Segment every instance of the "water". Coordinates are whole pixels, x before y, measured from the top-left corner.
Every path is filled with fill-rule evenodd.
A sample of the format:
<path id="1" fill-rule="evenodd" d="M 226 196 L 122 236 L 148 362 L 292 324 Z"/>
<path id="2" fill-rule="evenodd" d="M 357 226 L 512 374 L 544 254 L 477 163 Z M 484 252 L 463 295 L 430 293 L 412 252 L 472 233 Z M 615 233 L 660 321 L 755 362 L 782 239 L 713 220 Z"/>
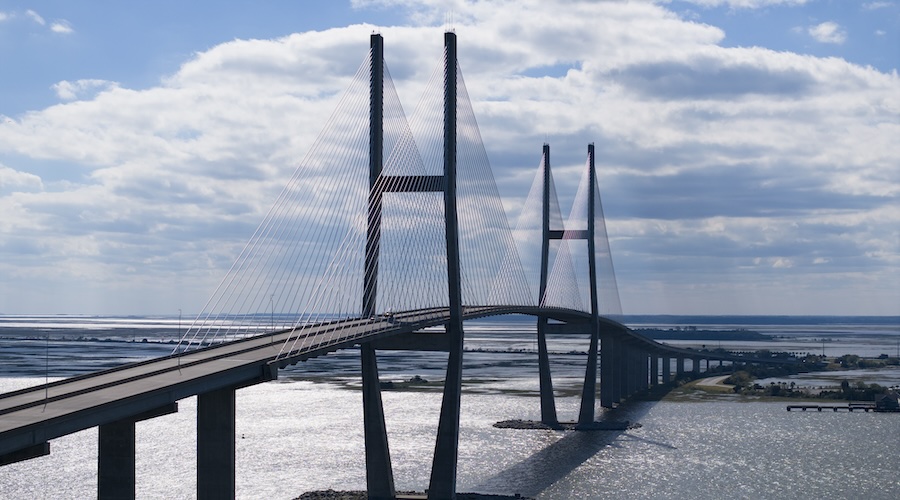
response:
<path id="1" fill-rule="evenodd" d="M 732 400 L 701 402 L 635 402 L 612 413 L 616 419 L 642 423 L 642 428 L 588 433 L 495 429 L 493 422 L 514 418 L 539 419 L 535 355 L 529 352 L 467 352 L 457 490 L 504 494 L 518 493 L 543 499 L 615 498 L 900 498 L 899 414 L 785 412 L 785 402 L 739 402 Z M 304 363 L 282 372 L 281 380 L 240 390 L 237 395 L 237 495 L 241 498 L 288 498 L 316 489 L 365 489 L 361 393 L 353 389 L 359 384 L 357 352 L 346 351 Z M 192 498 L 195 494 L 196 399 L 180 400 L 178 413 L 137 424 L 137 489 L 139 498 Z M 0 468 L 0 498 L 87 498 L 96 496 L 97 429 L 91 429 L 51 441 L 51 455 Z M 75 373 L 116 360 L 138 358 L 171 348 L 153 343 L 62 340 L 62 331 L 54 331 L 50 343 L 38 340 L 2 340 L 0 386 L 2 392 L 45 382 L 46 374 L 23 361 L 37 357 L 59 372 Z M 399 489 L 423 490 L 427 485 L 440 404 L 439 384 L 426 384 L 418 390 L 396 390 L 383 393 L 396 484 Z M 555 344 L 554 381 L 560 395 L 557 402 L 561 419 L 576 419 L 583 356 L 560 354 L 584 348 L 586 342 L 574 339 Z M 401 381 L 416 375 L 433 382 L 443 378 L 442 355 L 433 353 L 385 353 L 379 357 L 383 379 Z M 489 333 L 495 325 L 471 327 L 468 347 L 530 351 L 533 345 L 515 322 L 506 322 L 503 336 Z M 861 346 L 888 347 L 895 341 L 888 335 L 881 345 L 869 337 L 852 341 Z M 73 359 L 67 355 L 87 352 L 95 354 Z M 52 361 L 45 353 L 56 349 Z"/>

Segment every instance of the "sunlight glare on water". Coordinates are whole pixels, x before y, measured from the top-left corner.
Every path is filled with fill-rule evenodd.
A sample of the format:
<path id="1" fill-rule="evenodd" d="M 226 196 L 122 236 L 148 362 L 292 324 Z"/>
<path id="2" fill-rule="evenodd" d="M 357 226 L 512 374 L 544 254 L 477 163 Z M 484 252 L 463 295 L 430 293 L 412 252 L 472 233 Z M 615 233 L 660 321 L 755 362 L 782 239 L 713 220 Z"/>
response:
<path id="1" fill-rule="evenodd" d="M 494 422 L 513 418 L 538 419 L 538 399 L 524 396 L 463 394 L 458 490 L 503 494 L 519 493 L 543 499 L 603 498 L 745 498 L 858 497 L 874 499 L 898 498 L 897 414 L 786 412 L 782 403 L 739 402 L 638 402 L 616 411 L 615 419 L 637 421 L 643 426 L 629 431 L 573 432 L 508 430 L 491 427 Z M 306 491 L 322 489 L 365 489 L 365 480 L 360 393 L 333 384 L 304 381 L 279 381 L 239 390 L 237 401 L 237 497 L 242 498 L 293 498 Z M 178 413 L 137 424 L 137 489 L 139 498 L 193 498 L 195 494 L 196 398 L 180 401 Z M 2 498 L 88 498 L 96 496 L 97 430 L 92 429 L 52 441 L 52 455 L 0 468 L 0 491 Z M 440 399 L 438 392 L 384 391 L 384 401 L 397 489 L 424 490 L 429 478 Z M 560 418 L 573 419 L 577 413 L 578 398 L 559 398 Z"/>

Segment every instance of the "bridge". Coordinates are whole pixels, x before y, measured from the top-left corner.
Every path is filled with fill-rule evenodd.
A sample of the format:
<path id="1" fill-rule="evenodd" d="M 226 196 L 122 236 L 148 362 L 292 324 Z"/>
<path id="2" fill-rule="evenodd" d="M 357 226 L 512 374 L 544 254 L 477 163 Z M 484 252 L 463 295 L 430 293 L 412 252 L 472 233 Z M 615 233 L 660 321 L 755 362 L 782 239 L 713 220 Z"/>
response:
<path id="1" fill-rule="evenodd" d="M 547 342 L 548 335 L 582 335 L 589 344 L 577 429 L 591 430 L 597 405 L 612 409 L 632 395 L 685 373 L 685 359 L 696 373 L 705 361 L 784 363 L 671 347 L 637 334 L 615 319 L 621 312 L 597 184 L 593 145 L 589 145 L 583 178 L 570 215 L 563 224 L 552 179 L 549 145 L 543 147 L 539 169 L 516 230 L 508 228 L 457 62 L 455 33 L 447 32 L 444 39 L 444 57 L 411 121 L 402 113 L 384 61 L 382 36 L 372 34 L 370 51 L 331 120 L 258 229 L 171 355 L 0 395 L 0 466 L 49 454 L 51 439 L 99 426 L 98 498 L 135 498 L 135 422 L 177 411 L 178 400 L 197 395 L 197 498 L 234 498 L 235 481 L 235 397 L 238 389 L 278 378 L 279 369 L 341 349 L 360 348 L 368 497 L 396 497 L 378 374 L 377 350 L 430 350 L 447 352 L 447 367 L 428 494 L 428 498 L 455 498 L 463 358 L 464 321 L 499 315 L 522 314 L 536 317 L 542 422 L 558 427 Z M 540 244 L 537 289 L 532 289 L 517 249 L 518 242 Z M 353 114 L 364 108 L 365 119 Z M 363 177 L 363 187 L 351 179 Z"/>

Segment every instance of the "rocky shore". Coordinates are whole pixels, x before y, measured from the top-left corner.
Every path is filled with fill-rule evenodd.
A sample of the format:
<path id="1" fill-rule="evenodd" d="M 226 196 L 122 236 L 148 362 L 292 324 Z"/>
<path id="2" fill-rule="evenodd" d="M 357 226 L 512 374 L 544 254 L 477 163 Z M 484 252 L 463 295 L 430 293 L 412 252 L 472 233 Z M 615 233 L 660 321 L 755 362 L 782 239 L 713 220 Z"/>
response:
<path id="1" fill-rule="evenodd" d="M 556 425 L 549 425 L 539 421 L 514 419 L 498 422 L 492 425 L 496 428 L 512 429 L 531 430 L 570 430 L 593 431 L 626 430 L 640 428 L 641 424 L 628 421 L 596 421 L 589 425 L 579 427 L 575 422 L 561 422 Z"/>

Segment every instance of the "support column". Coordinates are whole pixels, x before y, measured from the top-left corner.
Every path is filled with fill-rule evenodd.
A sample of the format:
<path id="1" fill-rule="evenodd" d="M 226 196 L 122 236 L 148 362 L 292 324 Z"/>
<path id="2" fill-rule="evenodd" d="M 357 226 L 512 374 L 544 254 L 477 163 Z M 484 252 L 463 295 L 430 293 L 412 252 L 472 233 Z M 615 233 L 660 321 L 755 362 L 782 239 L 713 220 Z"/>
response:
<path id="1" fill-rule="evenodd" d="M 654 353 L 650 355 L 650 376 L 649 383 L 650 387 L 658 385 L 659 381 L 659 358 L 658 354 Z"/>
<path id="2" fill-rule="evenodd" d="M 558 419 L 555 404 L 546 338 L 547 317 L 539 317 L 537 321 L 537 332 L 539 367 L 540 401 L 542 423 L 552 426 L 558 426 Z M 549 144 L 544 144 L 542 153 L 544 165 L 543 176 L 542 209 L 542 235 L 541 268 L 538 303 L 541 304 L 546 291 L 549 271 L 550 211 L 550 151 Z"/>
<path id="3" fill-rule="evenodd" d="M 632 369 L 633 377 L 630 377 L 631 387 L 630 394 L 632 395 L 638 392 L 642 386 L 641 380 L 647 368 L 641 366 L 642 362 L 645 362 L 639 350 L 633 348 L 632 353 Z"/>
<path id="4" fill-rule="evenodd" d="M 369 499 L 386 500 L 392 499 L 396 496 L 381 394 L 376 354 L 370 343 L 360 345 L 362 371 L 364 418 L 364 432 L 366 464 L 367 495 Z"/>
<path id="5" fill-rule="evenodd" d="M 456 495 L 456 484 L 462 375 L 463 331 L 462 321 L 461 282 L 456 194 L 456 133 L 457 53 L 455 33 L 447 32 L 445 36 L 444 95 L 444 166 L 445 186 L 444 195 L 449 304 L 449 319 L 446 332 L 450 345 L 447 370 L 428 494 L 428 499 L 453 499 Z"/>
<path id="6" fill-rule="evenodd" d="M 137 422 L 177 412 L 177 403 L 173 402 L 114 422 L 103 424 L 98 427 L 98 473 L 97 496 L 101 499 L 135 499 L 135 426 Z M 32 450 L 33 456 L 40 456 L 43 448 L 45 454 L 49 454 L 49 443 L 45 443 L 36 450 Z"/>
<path id="7" fill-rule="evenodd" d="M 643 351 L 639 353 L 638 358 L 640 362 L 640 367 L 641 371 L 640 376 L 640 383 L 639 390 L 646 390 L 649 386 L 650 377 L 649 370 L 649 357 L 650 357 L 647 353 Z"/>
<path id="8" fill-rule="evenodd" d="M 595 417 L 596 393 L 597 365 L 599 336 L 597 330 L 597 322 L 593 324 L 594 331 L 591 336 L 582 394 L 578 423 L 580 427 L 593 424 Z"/>
<path id="9" fill-rule="evenodd" d="M 662 357 L 662 364 L 663 368 L 662 373 L 662 383 L 666 384 L 672 381 L 671 374 L 671 357 Z"/>
<path id="10" fill-rule="evenodd" d="M 698 376 L 700 372 L 700 366 L 701 360 L 697 358 L 692 358 L 692 371 L 694 376 Z"/>
<path id="11" fill-rule="evenodd" d="M 589 189 L 587 223 L 588 266 L 590 285 L 591 316 L 592 314 L 590 344 L 583 388 L 578 425 L 587 425 L 594 423 L 595 413 L 597 368 L 599 344 L 599 304 L 596 262 L 595 229 L 596 198 L 594 194 L 596 183 L 596 178 L 594 152 L 594 144 L 590 143 L 588 147 L 588 178 Z"/>
<path id="12" fill-rule="evenodd" d="M 383 167 L 383 37 L 379 34 L 372 34 L 370 40 L 371 56 L 370 77 L 369 198 L 362 312 L 364 318 L 376 315 L 377 283 L 380 248 L 381 218 L 383 194 L 378 185 Z M 373 499 L 393 499 L 395 492 L 382 400 L 376 353 L 369 342 L 360 346 L 364 415 L 364 434 L 366 461 L 367 495 Z"/>
<path id="13" fill-rule="evenodd" d="M 235 498 L 235 388 L 230 387 L 198 395 L 197 402 L 197 496 L 199 500 L 210 500 L 231 499 Z"/>
<path id="14" fill-rule="evenodd" d="M 131 419 L 125 419 L 99 426 L 98 473 L 98 498 L 114 500 L 135 499 L 135 421 Z"/>
<path id="15" fill-rule="evenodd" d="M 550 369 L 549 357 L 546 339 L 546 332 L 547 318 L 538 318 L 538 340 L 539 376 L 541 419 L 542 423 L 553 427 L 558 426 L 558 419 L 555 404 L 555 400 Z"/>
<path id="16" fill-rule="evenodd" d="M 622 401 L 621 381 L 624 361 L 623 358 L 623 343 L 621 339 L 615 338 L 612 344 L 612 352 L 611 356 L 613 361 L 613 365 L 611 370 L 612 374 L 612 378 L 609 383 L 612 390 L 612 398 L 613 403 L 618 403 Z"/>
<path id="17" fill-rule="evenodd" d="M 631 349 L 624 341 L 620 345 L 619 356 L 622 361 L 620 366 L 619 389 L 620 401 L 627 399 L 630 395 L 629 388 L 629 379 L 631 376 L 631 356 L 630 358 Z"/>
<path id="18" fill-rule="evenodd" d="M 608 334 L 600 337 L 601 346 L 600 349 L 600 373 L 600 403 L 603 408 L 613 408 L 616 401 L 615 396 L 614 384 L 615 380 L 615 356 L 614 347 L 615 339 Z"/>
<path id="19" fill-rule="evenodd" d="M 683 377 L 685 370 L 685 359 L 683 356 L 679 356 L 676 360 L 676 377 L 679 379 Z"/>

